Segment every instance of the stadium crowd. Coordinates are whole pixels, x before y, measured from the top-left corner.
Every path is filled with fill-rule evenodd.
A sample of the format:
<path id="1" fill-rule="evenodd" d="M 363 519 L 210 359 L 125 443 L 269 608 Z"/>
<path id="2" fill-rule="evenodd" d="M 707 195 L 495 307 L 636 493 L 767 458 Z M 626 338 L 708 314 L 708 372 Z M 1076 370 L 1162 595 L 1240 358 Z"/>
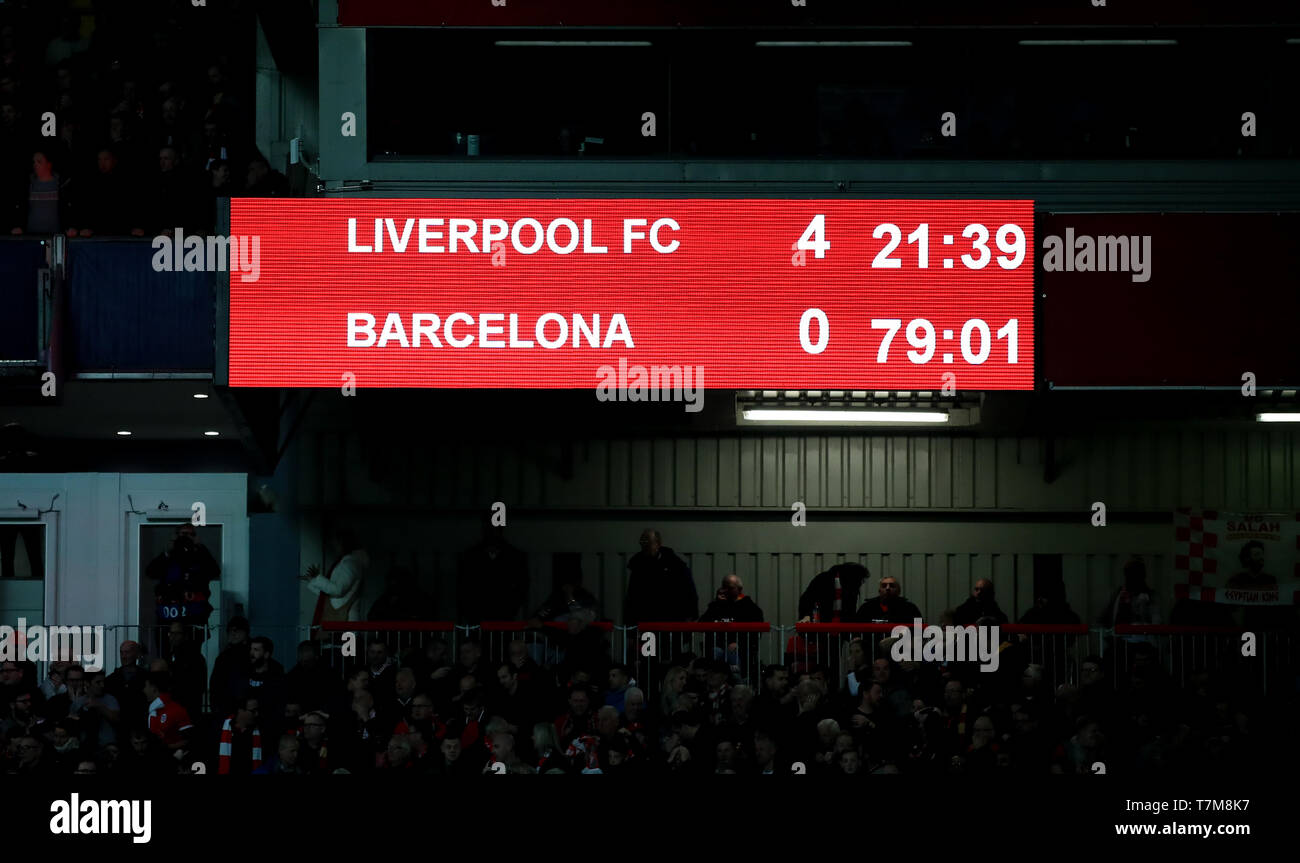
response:
<path id="1" fill-rule="evenodd" d="M 570 579 L 515 635 L 492 641 L 432 637 L 395 655 L 395 633 L 372 633 L 348 658 L 328 633 L 299 643 L 288 671 L 270 638 L 252 636 L 245 618 L 231 619 L 220 655 L 209 669 L 187 626 L 173 622 L 155 658 L 134 641 L 122 643 L 118 666 L 108 674 L 57 661 L 40 681 L 34 663 L 6 662 L 0 668 L 0 723 L 7 773 L 151 775 L 203 772 L 234 775 L 399 772 L 457 776 L 496 773 L 1045 775 L 1091 773 L 1099 762 L 1108 774 L 1231 775 L 1263 768 L 1283 719 L 1296 713 L 1295 692 L 1278 691 L 1266 702 L 1255 679 L 1232 662 L 1188 669 L 1178 686 L 1152 642 L 1110 643 L 1105 656 L 1061 649 L 1069 680 L 1055 687 L 1021 635 L 1003 635 L 996 673 L 981 672 L 978 662 L 895 662 L 887 633 L 835 633 L 817 648 L 797 635 L 785 646 L 784 663 L 753 666 L 755 655 L 733 643 L 693 654 L 685 641 L 663 659 L 617 663 L 588 593 Z M 877 595 L 853 609 L 868 572 L 859 564 L 843 562 L 811 580 L 801 599 L 799 612 L 822 623 L 909 622 L 916 612 L 893 577 L 880 578 Z M 641 622 L 684 613 L 686 581 L 656 532 L 646 531 L 641 560 L 633 559 L 628 603 L 643 603 Z M 726 577 L 700 619 L 707 622 L 762 621 L 763 613 L 735 574 Z M 944 614 L 944 621 L 981 625 L 1006 623 L 990 580 L 980 579 L 967 602 Z M 1108 614 L 1112 623 L 1129 621 L 1149 596 L 1140 567 L 1133 565 Z M 1024 616 L 1032 622 L 1078 623 L 1061 596 L 1045 596 Z"/>
<path id="2" fill-rule="evenodd" d="M 254 147 L 251 120 L 251 78 L 238 72 L 252 69 L 252 32 L 246 15 L 189 10 L 189 4 L 144 2 L 134 3 L 63 4 L 0 4 L 0 233 L 76 236 L 152 236 L 179 228 L 192 233 L 211 232 L 215 226 L 217 199 L 240 195 L 264 197 L 288 194 L 288 182 Z"/>

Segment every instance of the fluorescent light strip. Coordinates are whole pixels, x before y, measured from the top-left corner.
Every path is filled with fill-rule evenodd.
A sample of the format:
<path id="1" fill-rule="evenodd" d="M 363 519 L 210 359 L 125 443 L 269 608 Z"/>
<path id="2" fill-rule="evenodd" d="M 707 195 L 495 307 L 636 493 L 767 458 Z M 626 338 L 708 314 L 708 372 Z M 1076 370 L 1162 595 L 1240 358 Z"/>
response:
<path id="1" fill-rule="evenodd" d="M 913 43 L 909 41 L 760 41 L 755 43 L 755 47 L 912 47 Z"/>
<path id="2" fill-rule="evenodd" d="M 1273 412 L 1269 413 L 1260 413 L 1256 415 L 1256 420 L 1260 422 L 1295 422 L 1300 423 L 1300 412 Z"/>
<path id="3" fill-rule="evenodd" d="M 760 422 L 815 422 L 840 423 L 946 423 L 950 417 L 947 413 L 937 412 L 908 411 L 847 410 L 780 409 L 743 409 L 742 415 L 745 420 Z"/>
<path id="4" fill-rule="evenodd" d="M 1286 44 L 1291 44 L 1293 45 L 1300 44 L 1300 38 L 1289 38 L 1286 40 Z"/>
<path id="5" fill-rule="evenodd" d="M 651 47 L 653 43 L 646 41 L 560 41 L 538 40 L 501 40 L 494 43 L 498 47 Z"/>
<path id="6" fill-rule="evenodd" d="M 1144 46 L 1177 45 L 1177 40 L 1020 40 L 1018 44 L 1022 46 Z"/>

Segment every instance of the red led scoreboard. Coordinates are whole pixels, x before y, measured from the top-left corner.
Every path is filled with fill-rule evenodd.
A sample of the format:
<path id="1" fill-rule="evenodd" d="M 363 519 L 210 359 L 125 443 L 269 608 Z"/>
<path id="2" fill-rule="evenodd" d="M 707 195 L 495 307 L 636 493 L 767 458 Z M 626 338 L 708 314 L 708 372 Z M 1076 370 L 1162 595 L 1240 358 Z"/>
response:
<path id="1" fill-rule="evenodd" d="M 1034 379 L 1032 201 L 879 201 L 739 199 L 232 199 L 231 237 L 256 238 L 257 266 L 230 273 L 229 384 L 247 387 L 335 387 L 351 372 L 358 387 L 499 388 L 589 388 L 599 384 L 601 366 L 700 366 L 708 389 L 939 390 L 950 382 L 959 390 L 1031 390 Z"/>

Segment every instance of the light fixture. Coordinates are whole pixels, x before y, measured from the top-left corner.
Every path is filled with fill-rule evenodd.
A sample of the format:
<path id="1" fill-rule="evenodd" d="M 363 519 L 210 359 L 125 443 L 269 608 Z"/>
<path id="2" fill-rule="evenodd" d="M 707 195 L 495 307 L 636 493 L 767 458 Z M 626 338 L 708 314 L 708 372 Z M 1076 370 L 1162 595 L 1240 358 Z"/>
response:
<path id="1" fill-rule="evenodd" d="M 129 436 L 133 433 L 128 430 L 120 430 L 115 433 L 119 436 Z"/>
<path id="2" fill-rule="evenodd" d="M 498 40 L 493 43 L 498 47 L 651 47 L 652 43 L 648 41 L 568 41 L 546 40 Z"/>
<path id="3" fill-rule="evenodd" d="M 749 408 L 742 411 L 742 415 L 745 420 L 754 422 L 817 423 L 857 424 L 864 423 L 891 424 L 907 423 L 920 424 L 941 424 L 949 422 L 948 412 L 928 411 L 879 410 L 785 408 Z"/>
<path id="4" fill-rule="evenodd" d="M 912 47 L 913 43 L 909 41 L 760 41 L 755 43 L 755 47 Z"/>
<path id="5" fill-rule="evenodd" d="M 1047 46 L 1057 47 L 1064 46 L 1173 46 L 1178 44 L 1177 40 L 1151 40 L 1098 39 L 1094 40 L 1020 40 L 1018 44 L 1022 46 L 1042 47 Z"/>
<path id="6" fill-rule="evenodd" d="M 205 393 L 194 393 L 192 398 L 199 399 L 205 399 L 209 398 L 209 395 Z"/>
<path id="7" fill-rule="evenodd" d="M 219 435 L 219 432 L 214 430 L 209 430 L 204 432 L 204 435 L 212 437 Z"/>
<path id="8" fill-rule="evenodd" d="M 1265 412 L 1256 415 L 1256 420 L 1260 422 L 1300 422 L 1300 412 Z"/>

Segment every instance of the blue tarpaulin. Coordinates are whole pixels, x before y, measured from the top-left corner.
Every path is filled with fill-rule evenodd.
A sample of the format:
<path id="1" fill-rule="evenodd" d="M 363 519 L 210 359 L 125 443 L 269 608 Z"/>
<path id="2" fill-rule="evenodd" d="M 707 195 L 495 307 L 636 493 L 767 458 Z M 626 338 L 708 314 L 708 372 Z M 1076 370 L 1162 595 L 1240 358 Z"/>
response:
<path id="1" fill-rule="evenodd" d="M 67 317 L 71 367 L 79 371 L 213 371 L 214 284 L 218 274 L 201 272 L 155 272 L 152 265 L 153 249 L 148 240 L 70 242 Z"/>
<path id="2" fill-rule="evenodd" d="M 37 361 L 41 359 L 38 355 L 38 272 L 45 264 L 45 247 L 38 239 L 0 241 L 0 360 Z"/>

